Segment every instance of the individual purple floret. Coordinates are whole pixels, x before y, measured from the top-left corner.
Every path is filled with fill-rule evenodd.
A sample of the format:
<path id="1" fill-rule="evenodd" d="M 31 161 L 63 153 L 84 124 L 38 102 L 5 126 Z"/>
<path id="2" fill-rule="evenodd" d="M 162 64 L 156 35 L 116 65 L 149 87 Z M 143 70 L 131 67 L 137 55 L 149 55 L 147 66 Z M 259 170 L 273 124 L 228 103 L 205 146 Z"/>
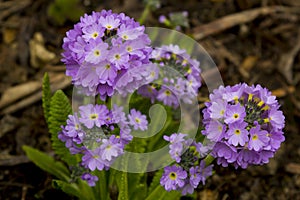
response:
<path id="1" fill-rule="evenodd" d="M 275 96 L 271 96 L 271 92 L 259 85 L 253 86 L 249 86 L 244 83 L 225 87 L 221 86 L 210 94 L 210 102 L 206 102 L 206 107 L 203 111 L 203 121 L 205 128 L 202 132 L 207 138 L 216 143 L 211 154 L 217 159 L 217 163 L 225 167 L 232 163 L 236 167 L 240 167 L 245 168 L 249 165 L 259 165 L 268 163 L 269 158 L 273 157 L 278 148 L 285 138 L 283 134 L 284 122 L 285 117 L 279 108 L 280 106 Z"/>
<path id="2" fill-rule="evenodd" d="M 100 127 L 106 123 L 105 121 L 108 116 L 109 111 L 108 110 L 105 105 L 97 105 L 87 104 L 89 105 L 82 106 L 79 108 L 80 116 L 79 121 L 85 126 L 90 129 L 94 127 L 95 126 L 100 128 Z"/>
<path id="3" fill-rule="evenodd" d="M 142 85 L 150 82 L 146 80 L 136 80 L 141 77 L 145 79 L 151 76 L 152 71 L 148 69 L 150 63 L 149 59 L 152 49 L 149 45 L 151 41 L 144 32 L 145 27 L 140 25 L 134 19 L 129 17 L 122 13 L 120 14 L 112 13 L 112 11 L 103 10 L 100 12 L 94 12 L 90 15 L 85 14 L 80 20 L 80 22 L 74 25 L 74 28 L 68 31 L 63 41 L 63 47 L 64 51 L 62 54 L 63 58 L 62 60 L 66 65 L 66 75 L 71 76 L 74 86 L 82 87 L 87 95 L 95 95 L 99 94 L 103 100 L 108 96 L 112 96 L 115 92 L 121 90 L 125 93 L 134 88 L 129 89 L 125 86 L 137 81 Z M 131 77 L 122 80 L 123 84 L 121 88 L 119 81 L 124 75 L 131 76 L 134 74 L 126 71 L 134 69 L 134 73 L 135 77 Z"/>
<path id="4" fill-rule="evenodd" d="M 206 156 L 209 152 L 211 147 L 206 146 L 199 142 L 196 142 L 189 138 L 187 134 L 178 133 L 174 133 L 169 136 L 164 136 L 165 140 L 170 142 L 169 148 L 170 148 L 169 154 L 177 162 L 173 165 L 164 168 L 164 172 L 160 182 L 163 187 L 168 191 L 172 190 L 176 190 L 180 191 L 184 196 L 188 193 L 192 194 L 194 191 L 194 189 L 198 187 L 200 183 L 204 185 L 206 178 L 212 175 L 212 165 L 206 166 L 205 162 L 202 157 Z M 177 180 L 177 174 L 181 174 L 185 173 L 185 180 Z"/>
<path id="5" fill-rule="evenodd" d="M 128 114 L 129 124 L 134 127 L 133 128 L 134 130 L 138 130 L 139 129 L 143 131 L 147 130 L 148 126 L 148 122 L 145 115 L 142 115 L 141 112 L 134 109 L 131 109 L 130 112 L 130 114 Z"/>
<path id="6" fill-rule="evenodd" d="M 81 179 L 87 181 L 88 185 L 92 187 L 95 186 L 97 181 L 98 181 L 98 177 L 90 174 L 91 173 L 84 173 L 81 177 Z"/>
<path id="7" fill-rule="evenodd" d="M 198 90 L 201 85 L 201 79 L 200 77 L 201 69 L 199 68 L 200 64 L 197 60 L 193 59 L 187 54 L 186 50 L 182 49 L 177 45 L 169 45 L 164 45 L 160 47 L 153 50 L 151 55 L 151 59 L 153 63 L 157 64 L 158 68 L 159 68 L 161 77 L 163 77 L 163 82 L 159 85 L 151 84 L 153 85 L 144 86 L 138 89 L 138 94 L 150 98 L 152 102 L 156 99 L 157 100 L 164 103 L 166 105 L 171 106 L 175 108 L 179 106 L 181 100 L 185 103 L 190 103 L 196 98 L 198 94 Z"/>
<path id="8" fill-rule="evenodd" d="M 103 160 L 106 160 L 110 162 L 112 159 L 118 157 L 118 156 L 123 154 L 123 144 L 119 142 L 120 139 L 115 137 L 115 135 L 111 135 L 109 139 L 103 139 L 100 148 L 102 150 L 101 152 L 101 156 Z"/>
<path id="9" fill-rule="evenodd" d="M 187 172 L 184 170 L 179 166 L 174 165 L 172 166 L 168 166 L 164 168 L 164 172 L 161 178 L 160 183 L 160 184 L 164 186 L 164 187 L 167 191 L 176 190 L 183 187 L 185 184 L 185 180 L 187 177 Z"/>

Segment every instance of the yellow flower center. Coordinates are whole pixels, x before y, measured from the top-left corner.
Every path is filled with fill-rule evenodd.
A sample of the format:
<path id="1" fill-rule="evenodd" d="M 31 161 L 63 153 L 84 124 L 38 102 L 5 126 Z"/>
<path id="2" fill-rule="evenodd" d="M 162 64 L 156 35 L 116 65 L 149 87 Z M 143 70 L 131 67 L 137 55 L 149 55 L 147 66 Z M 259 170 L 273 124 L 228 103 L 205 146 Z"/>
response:
<path id="1" fill-rule="evenodd" d="M 99 50 L 95 50 L 94 53 L 95 56 L 100 56 L 101 52 Z"/>
<path id="2" fill-rule="evenodd" d="M 96 113 L 92 114 L 91 113 L 90 118 L 92 120 L 94 120 L 98 118 L 98 114 L 94 114 Z"/>
<path id="3" fill-rule="evenodd" d="M 135 120 L 137 123 L 140 123 L 140 119 L 136 117 Z"/>
<path id="4" fill-rule="evenodd" d="M 240 135 L 241 131 L 238 129 L 237 129 L 233 132 L 237 135 Z"/>
<path id="5" fill-rule="evenodd" d="M 95 31 L 92 35 L 93 38 L 97 38 L 98 37 L 98 33 L 96 32 Z"/>
<path id="6" fill-rule="evenodd" d="M 220 113 L 220 115 L 224 115 L 225 111 L 223 110 L 221 110 Z"/>
<path id="7" fill-rule="evenodd" d="M 127 49 L 128 52 L 131 52 L 132 51 L 132 47 L 128 46 Z"/>
<path id="8" fill-rule="evenodd" d="M 234 119 L 238 119 L 239 118 L 239 114 L 235 113 L 233 116 Z"/>
<path id="9" fill-rule="evenodd" d="M 219 131 L 223 131 L 221 130 L 223 129 L 221 125 L 219 125 L 218 128 Z"/>
<path id="10" fill-rule="evenodd" d="M 118 61 L 121 57 L 119 54 L 116 54 L 115 57 Z"/>
<path id="11" fill-rule="evenodd" d="M 169 175 L 169 178 L 172 180 L 176 180 L 177 176 L 177 174 L 173 172 L 172 171 Z"/>
<path id="12" fill-rule="evenodd" d="M 258 138 L 257 134 L 255 134 L 252 136 L 252 140 L 257 140 Z"/>
<path id="13" fill-rule="evenodd" d="M 171 95 L 171 91 L 167 90 L 165 92 L 166 96 L 170 96 Z"/>

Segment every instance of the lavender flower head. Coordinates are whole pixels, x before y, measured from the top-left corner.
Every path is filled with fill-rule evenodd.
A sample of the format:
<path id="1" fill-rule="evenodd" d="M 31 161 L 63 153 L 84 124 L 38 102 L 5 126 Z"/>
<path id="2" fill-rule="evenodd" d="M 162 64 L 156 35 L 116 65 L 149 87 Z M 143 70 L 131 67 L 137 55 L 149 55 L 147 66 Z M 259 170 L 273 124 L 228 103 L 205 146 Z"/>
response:
<path id="1" fill-rule="evenodd" d="M 273 157 L 276 152 L 285 138 L 282 131 L 285 124 L 285 118 L 282 111 L 278 109 L 280 106 L 275 96 L 271 95 L 271 92 L 259 85 L 253 86 L 249 86 L 244 83 L 225 87 L 221 86 L 210 95 L 210 102 L 206 103 L 206 107 L 203 111 L 204 118 L 203 121 L 205 128 L 202 132 L 207 138 L 216 143 L 211 153 L 217 159 L 217 163 L 225 167 L 232 163 L 236 168 L 239 167 L 245 168 L 249 165 L 260 165 L 268 162 L 269 158 Z"/>
<path id="2" fill-rule="evenodd" d="M 131 114 L 127 115 L 123 112 L 123 108 L 114 105 L 112 109 L 108 109 L 105 105 L 96 105 L 88 104 L 79 107 L 79 112 L 69 116 L 66 126 L 62 126 L 62 130 L 58 136 L 61 141 L 64 142 L 66 147 L 69 148 L 71 154 L 78 154 L 82 155 L 81 160 L 81 165 L 88 171 L 101 170 L 108 169 L 114 162 L 116 158 L 124 153 L 125 145 L 129 143 L 133 138 L 131 134 L 131 127 L 130 120 L 132 117 L 140 119 L 140 123 L 134 124 L 134 128 L 136 126 L 141 129 L 147 128 L 148 122 L 145 115 L 143 115 L 138 111 L 132 109 Z M 89 185 L 94 185 L 96 179 L 88 174 L 82 175 L 82 179 L 87 181 Z"/>
<path id="3" fill-rule="evenodd" d="M 71 76 L 74 85 L 82 87 L 87 95 L 99 95 L 103 99 L 114 94 L 116 90 L 126 91 L 133 89 L 125 86 L 138 81 L 145 81 L 140 78 L 147 79 L 155 69 L 148 60 L 152 49 L 149 45 L 151 41 L 144 32 L 145 28 L 137 23 L 134 19 L 129 17 L 122 13 L 117 15 L 111 11 L 102 10 L 101 12 L 94 12 L 90 15 L 85 14 L 80 20 L 80 22 L 74 25 L 74 28 L 68 31 L 63 41 L 63 47 L 64 51 L 62 54 L 63 58 L 62 60 L 66 65 L 66 75 Z M 134 77 L 130 72 L 131 77 L 127 78 L 123 78 L 121 82 L 118 80 L 128 71 L 136 68 Z"/>
<path id="4" fill-rule="evenodd" d="M 165 167 L 163 174 L 161 178 L 160 183 L 167 191 L 176 190 L 180 191 L 184 196 L 188 193 L 192 194 L 194 191 L 194 189 L 198 187 L 201 182 L 204 186 L 206 178 L 212 175 L 212 165 L 206 166 L 205 162 L 202 158 L 207 155 L 210 149 L 206 147 L 200 142 L 196 142 L 189 138 L 187 134 L 175 133 L 169 136 L 164 136 L 165 140 L 170 142 L 169 146 L 170 150 L 169 152 L 171 156 L 175 161 L 175 164 Z"/>
<path id="5" fill-rule="evenodd" d="M 201 85 L 201 81 L 200 74 L 201 73 L 200 64 L 197 60 L 191 58 L 184 49 L 180 49 L 179 46 L 170 44 L 172 45 L 164 45 L 159 48 L 154 49 L 151 54 L 151 59 L 153 63 L 156 63 L 160 70 L 159 72 L 162 78 L 164 77 L 161 85 L 153 84 L 145 85 L 138 90 L 138 94 L 150 98 L 152 102 L 155 100 L 162 102 L 166 105 L 171 106 L 175 108 L 179 106 L 180 101 L 183 101 L 185 103 L 191 103 L 193 98 L 197 97 L 198 91 Z M 170 68 L 179 73 L 179 77 L 173 73 L 170 73 Z"/>

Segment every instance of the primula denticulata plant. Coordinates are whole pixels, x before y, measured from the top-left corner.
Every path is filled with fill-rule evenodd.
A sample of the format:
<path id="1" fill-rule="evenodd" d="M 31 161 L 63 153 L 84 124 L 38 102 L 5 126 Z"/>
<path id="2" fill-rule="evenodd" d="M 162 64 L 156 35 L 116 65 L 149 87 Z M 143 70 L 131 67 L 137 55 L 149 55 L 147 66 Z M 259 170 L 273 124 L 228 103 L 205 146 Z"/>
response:
<path id="1" fill-rule="evenodd" d="M 44 112 L 51 136 L 53 149 L 61 161 L 57 161 L 52 157 L 28 146 L 24 146 L 27 156 L 41 168 L 54 175 L 57 179 L 53 180 L 53 186 L 81 199 L 148 199 L 178 199 L 183 195 L 195 196 L 196 192 L 205 185 L 207 179 L 214 174 L 213 164 L 225 167 L 230 165 L 244 169 L 251 165 L 260 165 L 268 163 L 285 139 L 283 132 L 285 120 L 279 104 L 269 90 L 259 85 L 248 86 L 245 82 L 226 87 L 221 84 L 213 89 L 201 112 L 198 107 L 197 96 L 202 81 L 202 61 L 191 56 L 192 48 L 182 48 L 182 40 L 174 38 L 174 30 L 167 38 L 173 38 L 159 45 L 153 43 L 154 38 L 164 37 L 156 29 L 146 32 L 146 28 L 124 14 L 118 14 L 104 10 L 90 15 L 85 14 L 73 28 L 67 32 L 63 42 L 62 62 L 66 65 L 66 75 L 72 78 L 73 89 L 72 104 L 61 90 L 52 95 L 50 91 L 49 76 L 45 74 L 43 84 L 43 104 Z"/>

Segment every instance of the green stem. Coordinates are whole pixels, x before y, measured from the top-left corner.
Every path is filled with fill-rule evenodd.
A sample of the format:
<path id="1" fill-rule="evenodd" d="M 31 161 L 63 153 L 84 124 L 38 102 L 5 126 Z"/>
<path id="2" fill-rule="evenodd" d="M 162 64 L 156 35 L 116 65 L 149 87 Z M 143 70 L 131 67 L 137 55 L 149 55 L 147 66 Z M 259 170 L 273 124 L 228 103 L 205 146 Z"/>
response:
<path id="1" fill-rule="evenodd" d="M 215 158 L 209 154 L 208 154 L 204 160 L 206 165 L 207 166 L 211 164 L 214 160 Z"/>
<path id="2" fill-rule="evenodd" d="M 126 170 L 128 166 L 128 158 L 127 156 L 123 156 L 122 161 L 121 161 L 123 166 L 125 170 L 121 172 L 117 173 L 119 174 L 118 179 L 119 177 L 118 184 L 119 182 L 118 186 L 119 190 L 118 200 L 129 200 L 128 185 L 128 179 Z"/>
<path id="3" fill-rule="evenodd" d="M 121 172 L 121 176 L 119 189 L 119 193 L 118 200 L 129 200 L 128 195 L 128 185 L 127 172 Z"/>
<path id="4" fill-rule="evenodd" d="M 139 20 L 138 20 L 140 24 L 143 24 L 145 21 L 146 17 L 150 14 L 151 8 L 149 7 L 152 7 L 148 4 L 147 4 L 143 11 L 143 12 Z"/>

